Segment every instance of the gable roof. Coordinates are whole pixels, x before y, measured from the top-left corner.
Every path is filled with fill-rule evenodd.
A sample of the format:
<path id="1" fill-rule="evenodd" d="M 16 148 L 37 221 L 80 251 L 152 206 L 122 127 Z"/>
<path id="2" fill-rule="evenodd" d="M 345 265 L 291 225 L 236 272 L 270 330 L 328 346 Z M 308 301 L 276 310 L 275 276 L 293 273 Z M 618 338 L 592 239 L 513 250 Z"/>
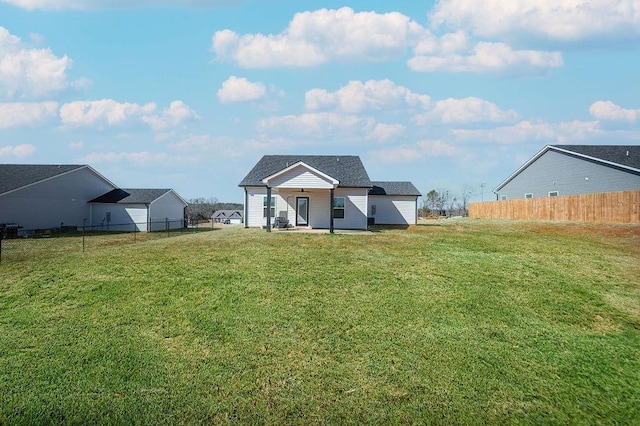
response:
<path id="1" fill-rule="evenodd" d="M 633 173 L 640 173 L 640 145 L 547 145 L 540 151 L 495 188 L 492 192 L 497 192 L 517 176 L 525 169 L 548 151 L 553 151 L 579 158 L 606 166 L 616 168 Z"/>
<path id="2" fill-rule="evenodd" d="M 40 165 L 18 164 L 0 164 L 0 194 L 2 194 L 13 191 L 77 170 L 84 168 L 91 168 L 85 165 Z M 98 173 L 94 171 L 98 176 Z"/>
<path id="3" fill-rule="evenodd" d="M 239 210 L 216 210 L 212 215 L 213 218 L 223 217 L 228 218 L 232 218 L 233 216 L 238 217 L 242 217 L 243 212 Z"/>
<path id="4" fill-rule="evenodd" d="M 411 182 L 405 181 L 372 181 L 373 187 L 369 192 L 369 195 L 384 195 L 407 196 L 420 196 L 422 195 L 418 190 Z"/>
<path id="5" fill-rule="evenodd" d="M 339 181 L 339 187 L 353 187 L 372 188 L 372 183 L 359 157 L 357 156 L 325 156 L 303 155 L 264 155 L 242 181 L 238 185 L 242 187 L 251 186 L 267 186 L 262 180 L 288 168 L 297 163 L 302 162 L 311 167 Z"/>
<path id="6" fill-rule="evenodd" d="M 171 189 L 115 189 L 88 202 L 92 203 L 121 204 L 150 204 L 162 196 L 169 192 L 173 192 L 185 205 L 187 204 L 182 198 Z"/>

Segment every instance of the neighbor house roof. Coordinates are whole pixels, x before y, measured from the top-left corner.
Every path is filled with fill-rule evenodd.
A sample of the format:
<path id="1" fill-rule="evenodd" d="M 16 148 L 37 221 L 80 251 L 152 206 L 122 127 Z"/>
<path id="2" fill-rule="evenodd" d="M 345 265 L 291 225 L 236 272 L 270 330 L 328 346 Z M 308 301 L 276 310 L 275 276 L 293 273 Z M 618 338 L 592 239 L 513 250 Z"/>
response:
<path id="1" fill-rule="evenodd" d="M 90 168 L 89 166 L 83 165 L 39 165 L 17 164 L 0 164 L 0 194 L 6 193 L 50 179 L 69 172 L 84 168 Z"/>
<path id="2" fill-rule="evenodd" d="M 91 203 L 124 204 L 150 204 L 162 196 L 169 192 L 173 192 L 186 205 L 187 203 L 177 194 L 171 189 L 115 189 L 101 196 L 89 201 Z"/>
<path id="3" fill-rule="evenodd" d="M 238 210 L 218 210 L 213 213 L 212 218 L 216 218 L 221 217 L 230 218 L 235 215 L 237 217 L 242 217 L 242 211 Z"/>
<path id="4" fill-rule="evenodd" d="M 302 162 L 311 167 L 321 172 L 338 180 L 340 187 L 354 187 L 371 188 L 372 184 L 359 156 L 328 156 L 306 155 L 265 155 L 258 162 L 245 178 L 240 182 L 239 186 L 266 186 L 263 179 L 273 175 L 299 162 Z"/>
<path id="5" fill-rule="evenodd" d="M 525 169 L 548 151 L 553 151 L 585 160 L 626 171 L 633 173 L 640 173 L 640 145 L 547 145 L 494 189 L 493 192 L 497 192 L 517 176 Z"/>
<path id="6" fill-rule="evenodd" d="M 411 182 L 403 181 L 399 182 L 393 181 L 372 181 L 373 188 L 369 191 L 369 195 L 383 195 L 406 196 L 420 196 L 422 195 L 418 190 Z"/>

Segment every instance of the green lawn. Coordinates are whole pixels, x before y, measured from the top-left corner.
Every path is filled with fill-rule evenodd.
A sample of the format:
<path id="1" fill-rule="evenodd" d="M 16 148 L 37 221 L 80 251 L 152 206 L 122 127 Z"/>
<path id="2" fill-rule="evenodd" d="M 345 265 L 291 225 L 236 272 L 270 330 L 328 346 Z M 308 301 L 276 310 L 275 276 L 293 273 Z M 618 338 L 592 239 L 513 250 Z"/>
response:
<path id="1" fill-rule="evenodd" d="M 256 423 L 279 424 L 406 423 L 457 424 L 640 424 L 640 226 L 537 224 L 461 220 L 441 221 L 404 230 L 379 230 L 372 235 L 304 234 L 235 228 L 65 253 L 41 251 L 37 257 L 0 264 L 0 424 L 167 424 Z"/>

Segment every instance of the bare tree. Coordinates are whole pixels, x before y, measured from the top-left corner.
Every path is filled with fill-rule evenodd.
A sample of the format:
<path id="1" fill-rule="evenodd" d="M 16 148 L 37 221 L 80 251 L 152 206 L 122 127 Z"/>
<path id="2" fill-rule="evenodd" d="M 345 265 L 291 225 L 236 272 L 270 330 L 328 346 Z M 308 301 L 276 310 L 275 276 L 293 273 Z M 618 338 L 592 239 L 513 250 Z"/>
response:
<path id="1" fill-rule="evenodd" d="M 462 216 L 468 216 L 468 206 L 470 198 L 474 195 L 474 188 L 470 185 L 465 185 L 461 190 L 459 199 L 461 212 Z"/>

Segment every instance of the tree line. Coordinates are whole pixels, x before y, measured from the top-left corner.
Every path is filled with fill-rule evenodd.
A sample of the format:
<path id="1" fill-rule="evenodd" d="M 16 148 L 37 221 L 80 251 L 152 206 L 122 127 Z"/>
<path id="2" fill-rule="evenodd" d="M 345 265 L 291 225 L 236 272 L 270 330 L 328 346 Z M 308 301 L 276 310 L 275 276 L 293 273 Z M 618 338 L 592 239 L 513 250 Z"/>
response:
<path id="1" fill-rule="evenodd" d="M 419 209 L 418 213 L 420 217 L 457 216 L 468 216 L 468 207 L 470 198 L 475 194 L 472 186 L 466 185 L 457 193 L 453 193 L 446 189 L 431 189 L 423 198 L 422 205 Z"/>

